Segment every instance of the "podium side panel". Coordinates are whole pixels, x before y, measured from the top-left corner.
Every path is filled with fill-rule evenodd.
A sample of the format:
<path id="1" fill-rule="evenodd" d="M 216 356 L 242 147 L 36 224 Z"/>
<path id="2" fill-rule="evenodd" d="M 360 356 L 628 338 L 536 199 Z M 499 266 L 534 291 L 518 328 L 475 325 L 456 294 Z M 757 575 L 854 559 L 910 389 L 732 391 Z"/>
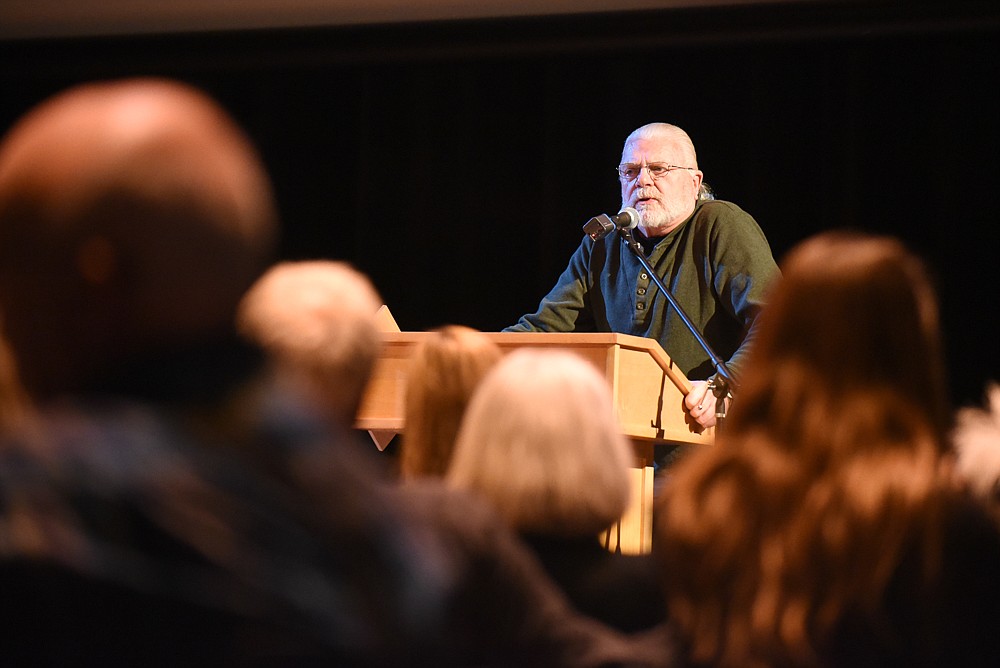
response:
<path id="1" fill-rule="evenodd" d="M 684 395 L 645 351 L 620 348 L 616 356 L 617 362 L 612 381 L 618 415 L 626 434 L 633 438 L 674 443 L 708 443 L 712 441 L 712 430 L 698 433 L 688 424 L 683 403 Z"/>
<path id="2" fill-rule="evenodd" d="M 631 494 L 629 504 L 621 518 L 608 530 L 600 535 L 601 542 L 611 551 L 619 550 L 625 554 L 642 554 L 651 551 L 652 538 L 653 470 L 651 466 L 640 466 L 630 470 L 630 484 Z"/>
<path id="3" fill-rule="evenodd" d="M 416 345 L 411 342 L 394 342 L 384 347 L 382 354 L 375 366 L 355 421 L 355 426 L 360 429 L 401 433 L 404 425 L 406 384 L 411 357 Z"/>

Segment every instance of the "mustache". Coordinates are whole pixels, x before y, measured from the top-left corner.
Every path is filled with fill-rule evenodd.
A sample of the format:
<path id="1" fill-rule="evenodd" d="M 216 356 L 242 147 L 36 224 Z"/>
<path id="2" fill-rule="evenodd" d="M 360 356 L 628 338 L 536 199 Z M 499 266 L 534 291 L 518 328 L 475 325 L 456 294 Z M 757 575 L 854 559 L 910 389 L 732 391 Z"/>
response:
<path id="1" fill-rule="evenodd" d="M 650 188 L 640 188 L 634 191 L 631 198 L 633 202 L 646 198 L 655 199 L 657 198 L 657 192 L 655 188 Z"/>

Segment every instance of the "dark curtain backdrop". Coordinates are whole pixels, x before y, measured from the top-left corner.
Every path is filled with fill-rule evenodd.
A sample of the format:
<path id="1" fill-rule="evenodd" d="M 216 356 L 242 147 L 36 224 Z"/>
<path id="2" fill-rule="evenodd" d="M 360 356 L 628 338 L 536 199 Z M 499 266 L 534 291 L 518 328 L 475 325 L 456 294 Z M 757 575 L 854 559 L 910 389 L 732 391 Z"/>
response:
<path id="1" fill-rule="evenodd" d="M 788 7 L 752 6 L 552 18 L 248 32 L 0 42 L 0 125 L 5 130 L 23 111 L 50 94 L 79 81 L 137 75 L 173 76 L 201 87 L 221 101 L 251 133 L 270 168 L 285 222 L 282 257 L 347 259 L 371 276 L 403 329 L 422 330 L 450 322 L 496 330 L 534 307 L 562 270 L 589 216 L 618 211 L 620 196 L 614 170 L 627 132 L 651 120 L 671 121 L 687 129 L 698 147 L 700 165 L 720 198 L 736 201 L 759 220 L 779 260 L 793 244 L 823 229 L 850 227 L 897 235 L 928 261 L 939 287 L 954 400 L 958 404 L 979 402 L 985 382 L 1000 378 L 1000 323 L 996 285 L 1000 252 L 997 211 L 1000 30 L 1000 3 L 828 3 Z"/>

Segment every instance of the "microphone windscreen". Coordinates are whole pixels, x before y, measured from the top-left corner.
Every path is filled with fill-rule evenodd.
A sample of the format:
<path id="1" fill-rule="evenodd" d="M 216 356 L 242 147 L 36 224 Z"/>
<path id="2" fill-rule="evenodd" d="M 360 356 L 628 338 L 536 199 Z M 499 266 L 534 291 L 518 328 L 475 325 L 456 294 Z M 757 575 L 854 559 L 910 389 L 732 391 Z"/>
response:
<path id="1" fill-rule="evenodd" d="M 628 216 L 628 223 L 625 229 L 635 229 L 641 221 L 640 213 L 634 207 L 626 207 L 618 214 Z"/>

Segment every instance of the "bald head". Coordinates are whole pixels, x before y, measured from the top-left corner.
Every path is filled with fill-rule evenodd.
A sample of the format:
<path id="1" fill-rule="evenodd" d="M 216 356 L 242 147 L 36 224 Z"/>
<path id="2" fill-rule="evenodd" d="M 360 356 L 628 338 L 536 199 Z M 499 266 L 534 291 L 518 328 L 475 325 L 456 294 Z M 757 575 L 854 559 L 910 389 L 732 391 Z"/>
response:
<path id="1" fill-rule="evenodd" d="M 671 146 L 679 157 L 684 166 L 697 168 L 697 154 L 693 143 L 688 134 L 678 126 L 661 122 L 654 122 L 642 126 L 634 130 L 626 139 L 624 145 L 625 151 L 638 140 L 656 141 Z"/>
<path id="2" fill-rule="evenodd" d="M 275 215 L 269 181 L 257 153 L 235 123 L 217 104 L 195 89 L 166 80 L 129 80 L 78 86 L 43 103 L 24 116 L 0 143 L 0 307 L 6 332 L 28 389 L 36 396 L 76 390 L 107 369 L 169 349 L 195 345 L 231 329 L 237 301 L 269 259 L 275 235 Z"/>
<path id="3" fill-rule="evenodd" d="M 252 286 L 241 303 L 237 319 L 241 333 L 264 350 L 290 378 L 301 382 L 335 421 L 348 426 L 352 425 L 378 354 L 381 343 L 377 312 L 382 300 L 369 278 L 346 263 L 327 260 L 281 262 L 271 268 Z"/>

